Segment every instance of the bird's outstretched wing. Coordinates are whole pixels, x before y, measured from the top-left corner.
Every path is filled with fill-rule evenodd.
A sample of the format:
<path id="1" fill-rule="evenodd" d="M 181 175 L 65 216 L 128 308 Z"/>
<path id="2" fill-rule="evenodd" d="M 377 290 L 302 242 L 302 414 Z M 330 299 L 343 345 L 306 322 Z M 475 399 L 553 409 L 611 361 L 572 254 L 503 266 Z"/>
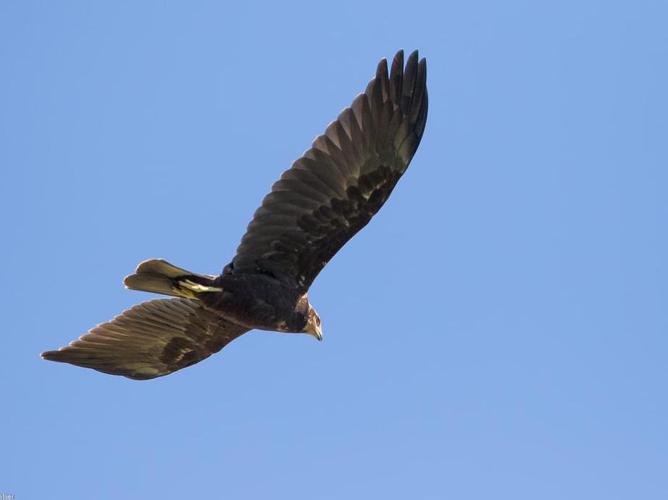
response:
<path id="1" fill-rule="evenodd" d="M 227 272 L 264 273 L 289 282 L 300 289 L 307 290 L 317 275 L 344 244 L 366 225 L 387 199 L 415 153 L 425 128 L 428 104 L 426 84 L 426 60 L 419 60 L 417 51 L 410 55 L 404 68 L 403 51 L 395 55 L 389 75 L 385 59 L 379 63 L 375 77 L 364 92 L 328 126 L 326 132 L 315 140 L 311 148 L 286 171 L 274 185 L 255 214 Z"/>
<path id="2" fill-rule="evenodd" d="M 148 301 L 134 306 L 108 322 L 95 327 L 85 335 L 59 350 L 44 352 L 42 357 L 47 360 L 64 362 L 110 374 L 141 380 L 163 376 L 196 363 L 217 352 L 234 339 L 245 333 L 249 329 L 230 322 L 204 307 L 196 300 L 176 298 Z"/>

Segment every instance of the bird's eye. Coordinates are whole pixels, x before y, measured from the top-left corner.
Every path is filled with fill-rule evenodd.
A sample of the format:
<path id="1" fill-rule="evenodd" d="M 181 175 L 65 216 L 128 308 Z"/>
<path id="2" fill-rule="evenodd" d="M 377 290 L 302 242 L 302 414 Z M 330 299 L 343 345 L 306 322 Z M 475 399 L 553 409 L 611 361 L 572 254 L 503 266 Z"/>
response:
<path id="1" fill-rule="evenodd" d="M 320 325 L 321 321 L 319 317 L 316 317 L 316 323 L 319 327 Z"/>

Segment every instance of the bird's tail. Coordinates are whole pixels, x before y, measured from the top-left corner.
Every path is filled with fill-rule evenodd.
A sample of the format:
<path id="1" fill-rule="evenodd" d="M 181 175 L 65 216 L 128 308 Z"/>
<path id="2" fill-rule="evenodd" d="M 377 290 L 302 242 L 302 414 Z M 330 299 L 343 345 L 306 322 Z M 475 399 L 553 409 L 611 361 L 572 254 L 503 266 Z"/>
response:
<path id="1" fill-rule="evenodd" d="M 145 291 L 185 298 L 197 298 L 201 293 L 222 292 L 222 288 L 215 285 L 216 276 L 197 274 L 175 266 L 162 259 L 152 259 L 141 262 L 134 273 L 124 279 L 125 286 L 130 289 Z"/>

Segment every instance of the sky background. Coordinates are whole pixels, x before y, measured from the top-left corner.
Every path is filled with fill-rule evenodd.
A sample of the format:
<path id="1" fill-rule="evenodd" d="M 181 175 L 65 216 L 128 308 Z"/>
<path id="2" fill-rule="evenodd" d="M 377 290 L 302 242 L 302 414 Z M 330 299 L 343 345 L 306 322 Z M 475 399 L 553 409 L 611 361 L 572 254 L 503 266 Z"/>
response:
<path id="1" fill-rule="evenodd" d="M 513 499 L 668 499 L 668 279 L 666 226 L 668 175 L 668 3 L 657 1 L 358 2 L 44 2 L 0 1 L 0 186 L 3 340 L 0 374 L 0 491 L 18 499 Z M 123 290 L 122 279 L 142 260 L 158 256 L 199 272 L 216 273 L 230 260 L 252 214 L 269 187 L 368 83 L 380 57 L 391 57 L 398 48 L 417 49 L 428 59 L 429 117 L 424 138 L 412 164 L 378 217 L 340 252 L 316 281 L 309 295 L 324 321 L 325 340 L 256 332 L 244 336 L 216 356 L 172 376 L 141 383 L 39 359 L 39 352 L 63 345 L 149 295 Z"/>

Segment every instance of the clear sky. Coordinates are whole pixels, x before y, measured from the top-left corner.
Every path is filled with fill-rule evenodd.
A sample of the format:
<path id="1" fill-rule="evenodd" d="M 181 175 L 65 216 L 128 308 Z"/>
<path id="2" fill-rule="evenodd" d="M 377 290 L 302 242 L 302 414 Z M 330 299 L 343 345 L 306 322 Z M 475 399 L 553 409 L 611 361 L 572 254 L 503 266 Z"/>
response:
<path id="1" fill-rule="evenodd" d="M 41 2 L 12 0 L 0 2 L 0 180 L 2 311 L 0 492 L 22 499 L 528 499 L 668 499 L 668 280 L 666 223 L 668 175 L 668 4 L 660 1 L 437 1 L 237 2 L 189 1 Z M 428 58 L 430 109 L 425 136 L 412 165 L 377 218 L 339 253 L 314 284 L 310 296 L 324 321 L 325 342 L 306 336 L 251 332 L 203 363 L 162 379 L 140 382 L 40 360 L 38 353 L 64 344 L 150 295 L 123 290 L 122 280 L 141 260 L 158 256 L 199 272 L 216 273 L 229 261 L 253 212 L 275 179 L 365 86 L 381 57 L 391 57 L 398 48 L 417 49 Z"/>

